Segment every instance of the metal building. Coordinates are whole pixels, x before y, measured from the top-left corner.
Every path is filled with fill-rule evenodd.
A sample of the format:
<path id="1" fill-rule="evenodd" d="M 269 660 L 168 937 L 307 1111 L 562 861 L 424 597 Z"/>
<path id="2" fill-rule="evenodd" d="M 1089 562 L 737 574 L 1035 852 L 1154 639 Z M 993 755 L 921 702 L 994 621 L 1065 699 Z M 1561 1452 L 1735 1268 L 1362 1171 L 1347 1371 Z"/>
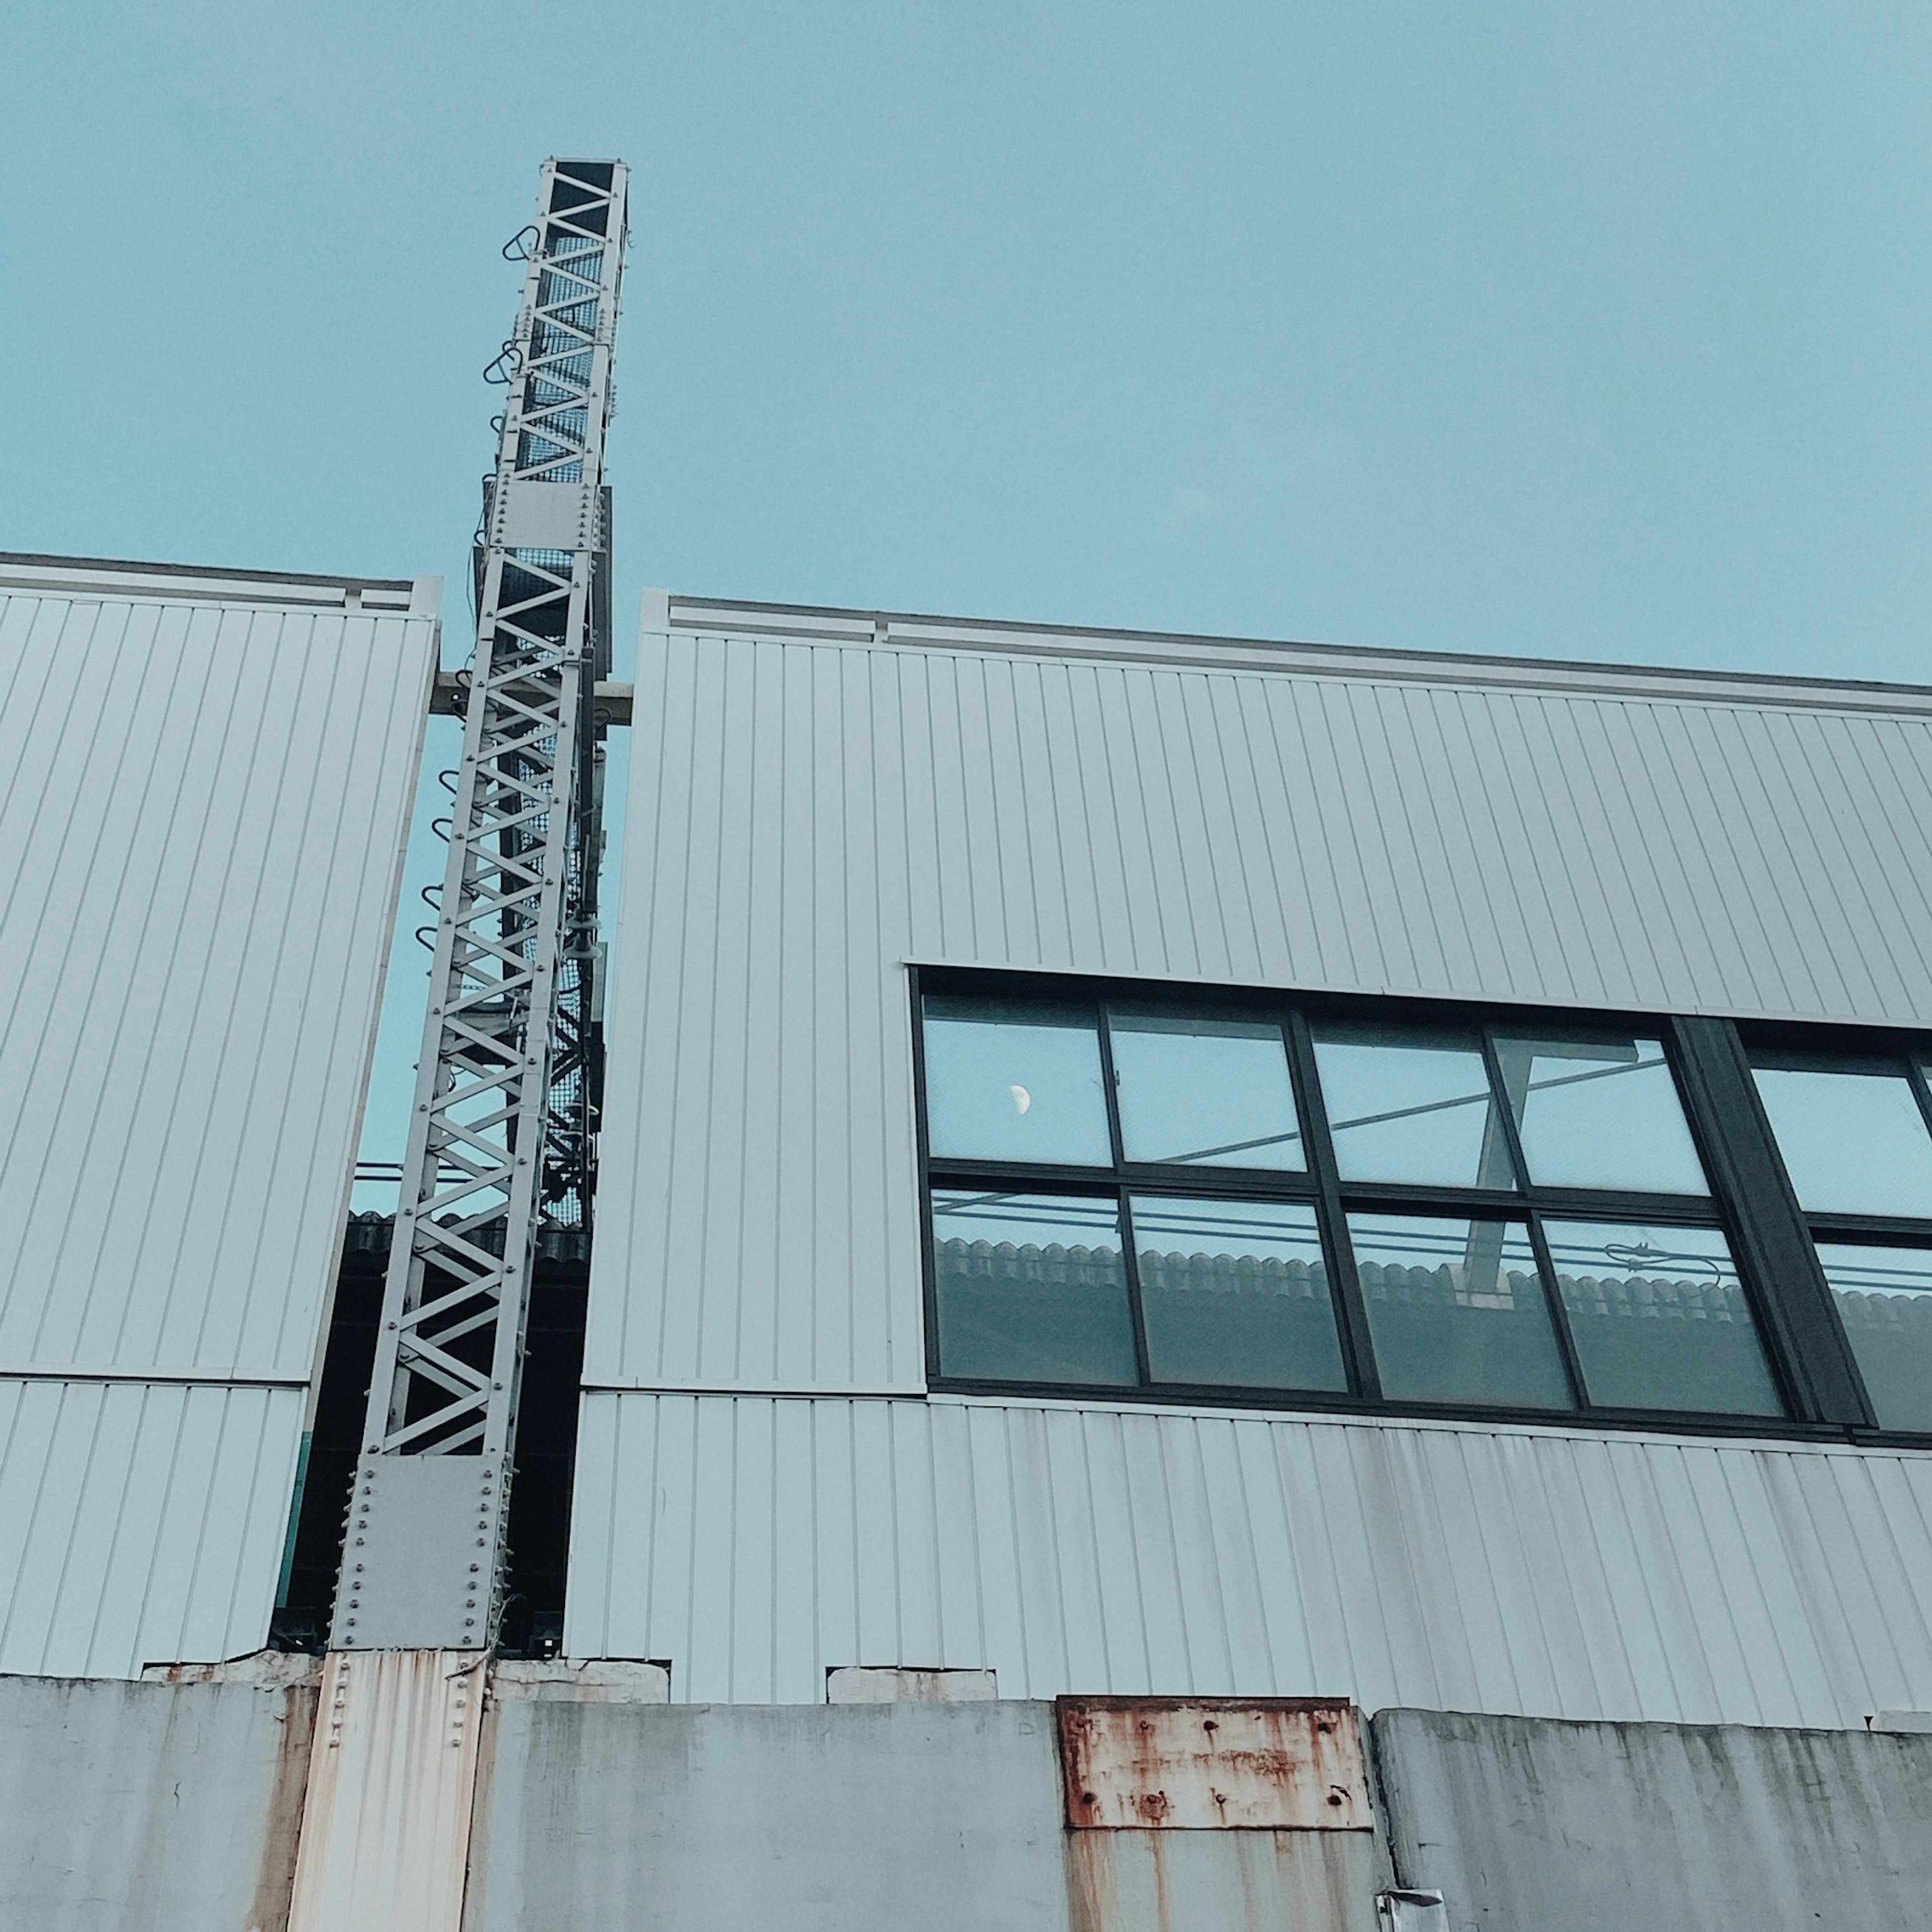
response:
<path id="1" fill-rule="evenodd" d="M 885 1663 L 995 1671 L 1007 1693 L 1346 1694 L 1358 1702 L 1577 1719 L 1858 1726 L 1875 1709 L 1932 1708 L 1932 1466 L 1920 1438 L 1932 1408 L 1876 1416 L 1857 1402 L 1809 1282 L 1760 1226 L 1730 1228 L 1791 1292 L 1760 1312 L 1780 1385 L 1734 1416 L 1540 1400 L 1204 1389 L 1184 1398 L 1118 1374 L 954 1370 L 935 1343 L 914 1045 L 918 995 L 1103 1004 L 1124 1010 L 1278 1016 L 1270 992 L 1352 1024 L 1671 1039 L 1675 1062 L 1699 1025 L 1756 1022 L 1818 1064 L 1895 1070 L 1905 1132 L 1925 1136 L 1904 1028 L 1932 1012 L 1932 692 L 989 625 L 670 598 L 646 611 L 571 1554 L 569 1651 L 671 1659 L 675 1694 L 700 1700 L 810 1700 L 830 1668 Z M 1931 1209 L 1932 1144 L 1898 1148 L 1898 1200 L 1854 1201 L 1844 1229 L 1898 1244 Z M 1910 1247 L 1894 1246 L 1892 1316 L 1930 1308 Z M 1036 1200 L 1052 1196 L 1054 1154 L 1019 1150 Z M 1756 1213 L 1742 1172 L 1714 1178 L 1735 1217 Z M 1177 1175 L 1129 1159 L 1122 1172 L 1170 1192 Z M 1223 1166 L 1216 1186 L 1268 1198 Z"/>
<path id="2" fill-rule="evenodd" d="M 0 1671 L 134 1677 L 146 1663 L 234 1655 L 266 1642 L 338 1262 L 437 643 L 439 583 L 331 579 L 0 556 L 0 832 L 10 862 L 1 896 L 0 1227 L 7 1229 L 0 1302 Z"/>
<path id="3" fill-rule="evenodd" d="M 458 694 L 434 679 L 434 590 L 14 559 L 6 565 L 13 1002 L 1 1052 L 17 1106 L 1 1177 L 16 1238 L 4 1456 L 8 1904 L 45 1926 L 404 1928 L 1010 1925 L 1052 1932 L 1654 1925 L 1908 1923 L 1932 1877 L 1922 1811 L 1932 1707 L 1932 1426 L 1921 1267 L 1932 1245 L 1932 1100 L 1922 1070 L 1932 692 L 1018 627 L 647 597 L 635 688 L 596 687 L 596 728 L 634 730 L 622 916 L 611 946 L 596 1229 L 542 1232 L 527 1335 L 524 1506 L 571 1515 L 562 1645 L 504 1626 L 497 1656 L 340 1644 L 322 1660 L 263 1646 L 299 1532 L 339 1548 L 353 1448 L 321 1453 L 331 1404 L 360 1426 L 389 1232 L 344 1213 L 424 716 Z"/>

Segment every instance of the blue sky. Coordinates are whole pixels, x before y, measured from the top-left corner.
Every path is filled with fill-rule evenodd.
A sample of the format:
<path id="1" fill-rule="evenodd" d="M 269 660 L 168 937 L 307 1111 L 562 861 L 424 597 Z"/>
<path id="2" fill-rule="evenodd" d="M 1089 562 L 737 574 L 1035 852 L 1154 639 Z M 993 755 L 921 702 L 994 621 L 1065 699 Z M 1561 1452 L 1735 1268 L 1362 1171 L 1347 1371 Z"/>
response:
<path id="1" fill-rule="evenodd" d="M 633 164 L 633 238 L 612 452 L 623 621 L 646 582 L 712 594 L 1087 623 L 1926 680 L 1932 496 L 1932 14 L 1922 6 L 1730 0 L 1022 4 L 494 4 L 81 0 L 14 10 L 4 28 L 0 254 L 14 458 L 0 469 L 0 548 L 449 579 L 453 652 L 494 396 L 479 377 L 512 321 L 520 276 L 498 249 L 527 217 L 545 152 L 620 153 Z"/>
<path id="2" fill-rule="evenodd" d="M 633 249 L 613 452 L 625 608 L 644 581 L 711 593 L 1413 646 L 1924 677 L 1932 432 L 1932 16 L 1923 7 L 1635 0 L 1606 4 L 882 4 L 506 6 L 82 0 L 15 10 L 5 33 L 4 290 L 15 458 L 0 471 L 4 546 L 379 574 L 458 573 L 490 443 L 481 371 L 509 323 L 518 279 L 497 248 L 525 218 L 545 152 L 621 152 L 634 165 Z"/>

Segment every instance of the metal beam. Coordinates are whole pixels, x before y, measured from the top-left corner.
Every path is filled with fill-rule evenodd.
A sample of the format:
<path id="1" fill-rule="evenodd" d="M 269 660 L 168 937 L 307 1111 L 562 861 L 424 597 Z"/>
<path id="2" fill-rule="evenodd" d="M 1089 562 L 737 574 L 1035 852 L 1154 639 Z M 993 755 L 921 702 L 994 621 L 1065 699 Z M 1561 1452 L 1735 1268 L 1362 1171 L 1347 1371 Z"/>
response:
<path id="1" fill-rule="evenodd" d="M 627 170 L 620 161 L 545 162 L 536 220 L 512 246 L 530 264 L 515 331 L 490 372 L 508 391 L 477 552 L 478 641 L 464 697 L 465 737 L 455 790 L 428 1016 L 358 1470 L 349 1516 L 332 1637 L 334 1648 L 488 1648 L 498 1614 L 527 1297 L 540 1226 L 589 1222 L 596 1133 L 596 867 L 602 839 L 592 693 L 608 664 L 608 500 L 602 476 L 624 241 Z"/>

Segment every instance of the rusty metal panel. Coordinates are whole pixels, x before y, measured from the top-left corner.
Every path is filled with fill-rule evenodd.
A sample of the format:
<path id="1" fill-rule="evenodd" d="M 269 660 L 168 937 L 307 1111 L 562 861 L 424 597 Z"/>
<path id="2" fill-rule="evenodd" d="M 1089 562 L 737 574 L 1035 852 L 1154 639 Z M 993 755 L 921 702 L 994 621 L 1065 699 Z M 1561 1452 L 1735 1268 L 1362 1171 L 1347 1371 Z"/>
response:
<path id="1" fill-rule="evenodd" d="M 416 1650 L 329 1655 L 325 1662 L 289 1920 L 290 1932 L 458 1932 L 461 1923 L 470 1830 L 476 1787 L 485 1686 L 485 1660 L 461 1652 Z"/>
<path id="2" fill-rule="evenodd" d="M 1345 1700 L 1246 1700 L 1061 1696 L 1056 1703 L 1068 1826 L 1076 1828 L 1132 1829 L 1367 1830 L 1372 1823 L 1357 1714 Z"/>

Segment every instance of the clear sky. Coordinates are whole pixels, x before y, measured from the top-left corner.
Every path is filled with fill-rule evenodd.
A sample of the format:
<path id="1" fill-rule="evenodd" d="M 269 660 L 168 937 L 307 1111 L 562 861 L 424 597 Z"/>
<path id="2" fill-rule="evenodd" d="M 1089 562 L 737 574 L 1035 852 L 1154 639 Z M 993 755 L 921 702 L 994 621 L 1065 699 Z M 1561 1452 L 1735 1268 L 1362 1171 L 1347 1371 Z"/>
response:
<path id="1" fill-rule="evenodd" d="M 0 548 L 449 579 L 452 646 L 461 655 L 462 577 L 495 400 L 479 376 L 512 321 L 520 272 L 498 250 L 529 217 L 544 154 L 618 154 L 632 162 L 633 235 L 613 439 L 621 631 L 643 584 L 741 597 L 1414 646 L 1932 680 L 1925 648 L 1932 593 L 1932 10 L 1892 0 L 1832 6 L 1776 0 L 1271 0 L 644 4 L 76 0 L 11 9 L 0 34 L 0 274 L 14 458 L 0 469 Z"/>
<path id="2" fill-rule="evenodd" d="M 10 10 L 4 36 L 3 291 L 14 458 L 0 472 L 0 547 L 457 579 L 491 442 L 482 370 L 512 320 L 519 278 L 498 247 L 526 218 L 545 152 L 621 153 L 634 164 L 634 239 L 613 446 L 624 608 L 638 586 L 1040 620 L 1923 679 L 1932 584 L 1932 12 L 1922 5 L 1719 0 L 972 4 L 493 4 L 80 0 Z"/>

